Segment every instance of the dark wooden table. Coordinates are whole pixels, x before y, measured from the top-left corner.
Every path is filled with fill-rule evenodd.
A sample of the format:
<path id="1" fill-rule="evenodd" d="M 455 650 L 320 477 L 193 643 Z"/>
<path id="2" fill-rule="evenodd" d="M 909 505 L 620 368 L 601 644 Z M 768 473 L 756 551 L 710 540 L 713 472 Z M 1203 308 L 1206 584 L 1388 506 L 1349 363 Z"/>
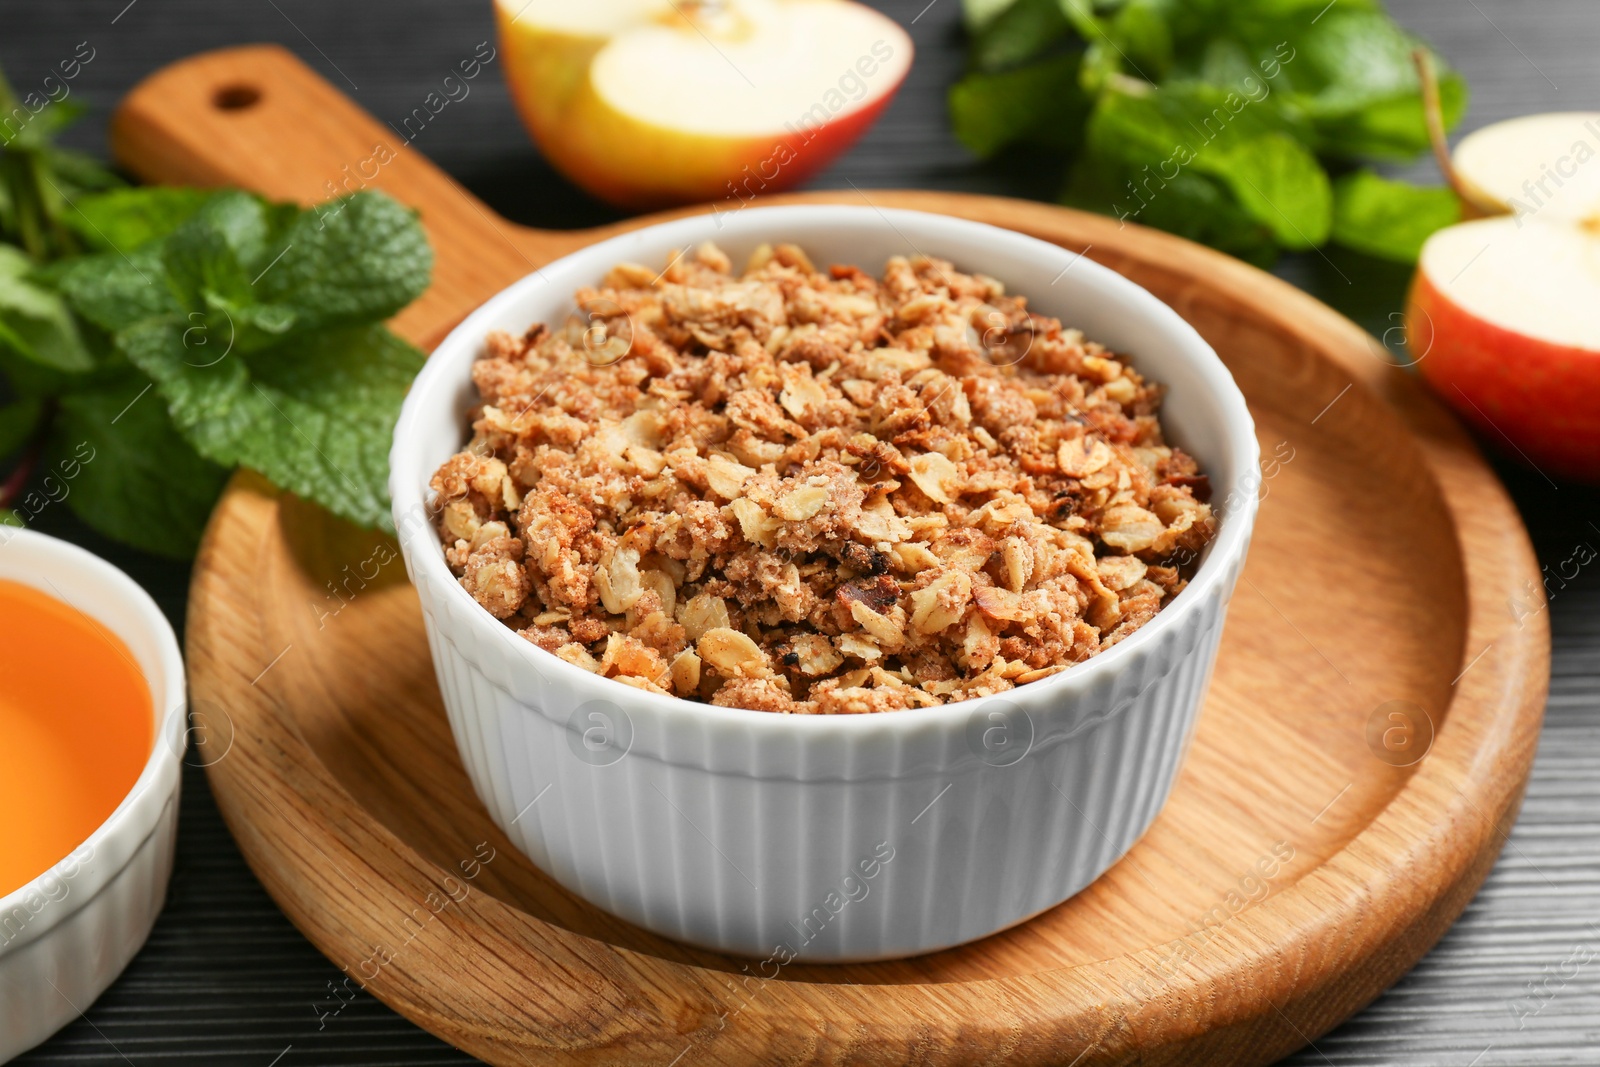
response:
<path id="1" fill-rule="evenodd" d="M 1566 585 L 1550 582 L 1555 664 L 1544 737 L 1521 819 L 1485 887 L 1456 926 L 1416 969 L 1361 1014 L 1284 1062 L 1295 1065 L 1405 1064 L 1474 1067 L 1600 1063 L 1600 568 L 1591 567 Z M 18 1064 L 73 1064 L 420 1065 L 472 1062 L 365 995 L 323 1026 L 316 1006 L 338 973 L 279 913 L 241 860 L 214 807 L 202 773 L 190 767 L 185 780 L 177 861 L 170 898 L 146 949 L 86 1015 Z M 70 143 L 104 153 L 104 122 L 121 93 L 161 64 L 207 48 L 256 41 L 284 43 L 381 119 L 399 121 L 492 31 L 490 0 L 358 4 L 337 0 L 77 0 L 50 4 L 7 0 L 0 4 L 0 62 L 19 89 L 31 86 L 87 40 L 95 55 L 71 88 L 90 113 Z M 1465 128 L 1532 111 L 1600 109 L 1600 5 L 1588 0 L 1391 0 L 1397 18 L 1430 40 L 1469 77 L 1475 97 Z M 962 68 L 959 0 L 884 0 L 879 5 L 911 29 L 919 51 L 911 77 L 880 124 L 816 186 L 923 187 L 1049 198 L 1056 177 L 1024 165 L 976 166 L 949 134 L 943 114 L 943 91 Z M 505 216 L 544 228 L 582 227 L 617 217 L 555 176 L 524 137 L 496 71 L 424 129 L 415 144 Z M 1380 334 L 1401 305 L 1408 271 L 1337 252 L 1283 260 L 1277 271 Z M 1503 462 L 1498 467 L 1523 511 L 1542 559 L 1553 566 L 1583 543 L 1600 546 L 1600 492 L 1562 485 Z M 81 529 L 59 508 L 46 513 L 40 527 L 84 544 L 126 568 L 151 591 L 181 628 L 188 568 L 121 549 Z M 1414 174 L 1435 180 L 1425 163 Z"/>

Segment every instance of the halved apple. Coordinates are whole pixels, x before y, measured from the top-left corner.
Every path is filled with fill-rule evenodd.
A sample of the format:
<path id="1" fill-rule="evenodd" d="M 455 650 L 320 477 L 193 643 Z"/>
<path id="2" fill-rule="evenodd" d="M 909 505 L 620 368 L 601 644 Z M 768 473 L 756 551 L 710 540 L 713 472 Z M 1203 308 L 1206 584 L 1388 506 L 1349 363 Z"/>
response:
<path id="1" fill-rule="evenodd" d="M 1492 443 L 1522 457 L 1550 477 L 1600 481 L 1600 236 L 1588 228 L 1547 221 L 1497 217 L 1459 224 L 1436 233 L 1424 247 L 1409 302 L 1408 334 L 1418 344 L 1419 368 L 1440 394 Z"/>
<path id="2" fill-rule="evenodd" d="M 612 203 L 635 208 L 705 200 L 743 201 L 802 182 L 831 161 L 869 127 L 907 75 L 912 59 L 912 42 L 897 24 L 877 12 L 849 0 L 497 0 L 496 7 L 508 79 L 523 119 L 548 159 L 572 180 Z"/>
<path id="3" fill-rule="evenodd" d="M 1408 302 L 1408 330 L 1423 376 L 1490 442 L 1526 460 L 1548 476 L 1600 483 L 1600 112 L 1529 116 L 1485 127 L 1464 139 L 1452 157 L 1452 183 L 1477 210 L 1496 214 L 1442 229 L 1425 243 Z"/>

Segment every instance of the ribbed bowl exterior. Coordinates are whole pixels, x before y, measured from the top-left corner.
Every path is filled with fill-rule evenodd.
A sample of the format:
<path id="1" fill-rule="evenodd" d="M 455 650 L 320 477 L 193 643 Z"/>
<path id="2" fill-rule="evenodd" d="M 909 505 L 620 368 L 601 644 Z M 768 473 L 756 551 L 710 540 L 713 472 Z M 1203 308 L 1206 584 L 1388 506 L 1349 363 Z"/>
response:
<path id="1" fill-rule="evenodd" d="M 115 980 L 144 944 L 163 906 L 172 867 L 177 826 L 178 798 L 175 786 L 155 812 L 155 822 L 148 835 L 126 854 L 101 846 L 80 870 L 72 858 L 56 869 L 56 881 L 0 918 L 0 1064 L 40 1043 L 77 1018 Z M 105 868 L 106 883 L 91 895 L 78 892 L 75 883 L 94 879 L 96 866 Z M 57 918 L 51 912 L 63 913 L 46 934 L 25 940 L 34 924 Z"/>
<path id="2" fill-rule="evenodd" d="M 506 678 L 496 649 L 460 639 L 462 607 L 425 580 L 419 584 L 432 654 L 453 733 L 477 792 L 496 823 L 533 862 L 574 894 L 658 934 L 737 955 L 829 961 L 899 957 L 959 944 L 1007 928 L 1065 900 L 1097 878 L 1136 842 L 1166 802 L 1206 691 L 1238 562 L 1202 602 L 1188 605 L 1184 625 L 1170 628 L 1112 673 L 1078 689 L 1022 687 L 993 700 L 974 701 L 970 716 L 937 729 L 887 732 L 854 745 L 818 731 L 763 735 L 716 726 L 648 737 L 642 716 L 628 714 L 626 690 L 612 703 L 596 702 L 592 688 L 546 672 Z M 595 746 L 585 747 L 584 731 L 602 730 Z"/>
<path id="3" fill-rule="evenodd" d="M 1222 362 L 1190 325 L 1152 295 L 1106 268 L 1033 238 L 973 222 L 917 212 L 832 206 L 758 208 L 681 219 L 632 231 L 546 265 L 474 311 L 433 353 L 402 408 L 391 454 L 391 490 L 401 549 L 418 592 L 450 726 L 476 790 L 495 821 L 536 864 L 575 894 L 644 928 L 681 941 L 761 959 L 860 960 L 910 955 L 962 943 L 1013 925 L 1073 895 L 1123 855 L 1151 823 L 1171 790 L 1205 693 L 1227 605 L 1248 546 L 1257 503 L 1259 451 L 1249 410 Z M 446 567 L 429 508 L 428 477 L 461 444 L 476 397 L 470 369 L 491 329 L 520 333 L 532 323 L 565 321 L 576 287 L 596 284 L 617 262 L 658 263 L 707 239 L 738 261 L 768 241 L 799 240 L 818 262 L 876 264 L 914 248 L 998 278 L 1039 312 L 1061 318 L 1116 351 L 1132 353 L 1142 371 L 1167 387 L 1164 427 L 1208 472 L 1222 523 L 1188 587 L 1137 633 L 1083 664 L 991 699 L 870 716 L 784 716 L 705 705 L 636 690 L 566 663 L 517 637 L 470 599 Z"/>

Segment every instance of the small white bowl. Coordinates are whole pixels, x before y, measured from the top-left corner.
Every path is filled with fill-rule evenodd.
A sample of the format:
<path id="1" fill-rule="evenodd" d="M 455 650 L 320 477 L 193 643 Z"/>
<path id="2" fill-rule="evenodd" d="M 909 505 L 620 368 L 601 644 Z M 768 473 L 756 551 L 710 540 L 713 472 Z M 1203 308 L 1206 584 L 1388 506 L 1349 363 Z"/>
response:
<path id="1" fill-rule="evenodd" d="M 391 455 L 391 488 L 404 558 L 421 600 L 430 645 L 454 736 L 479 796 L 499 826 L 538 866 L 583 899 L 666 937 L 773 962 L 863 960 L 916 954 L 973 940 L 1023 921 L 1081 890 L 1127 851 L 1159 812 L 1176 775 L 1211 673 L 1225 608 L 1245 556 L 1256 507 L 1258 450 L 1246 402 L 1215 353 L 1169 306 L 1110 270 L 1050 244 L 983 224 L 920 212 L 832 206 L 751 209 L 682 219 L 624 234 L 554 262 L 509 287 L 465 320 L 434 352 L 404 403 Z M 467 411 L 478 400 L 469 374 L 489 332 L 565 321 L 578 287 L 595 284 L 620 260 L 662 265 L 677 249 L 712 239 L 738 263 L 762 242 L 796 241 L 820 264 L 849 263 L 877 273 L 890 255 L 923 252 L 998 278 L 1035 308 L 1132 357 L 1141 371 L 1170 387 L 1162 418 L 1171 438 L 1198 457 L 1222 506 L 1220 529 L 1189 586 L 1142 630 L 1082 665 L 991 699 L 862 716 L 782 716 L 647 694 L 567 664 L 518 637 L 474 602 L 450 573 L 427 511 L 429 477 L 468 438 Z"/>
<path id="2" fill-rule="evenodd" d="M 150 687 L 154 719 L 152 750 L 135 785 L 113 812 L 76 850 L 40 877 L 0 899 L 0 1063 L 40 1043 L 77 1017 L 113 982 L 144 943 L 164 902 L 173 861 L 186 717 L 184 668 L 175 634 L 152 599 L 127 574 L 79 547 L 33 531 L 0 527 L 0 577 L 28 585 L 97 619 L 126 644 Z M 17 818 L 22 813 L 0 813 L 0 817 Z"/>

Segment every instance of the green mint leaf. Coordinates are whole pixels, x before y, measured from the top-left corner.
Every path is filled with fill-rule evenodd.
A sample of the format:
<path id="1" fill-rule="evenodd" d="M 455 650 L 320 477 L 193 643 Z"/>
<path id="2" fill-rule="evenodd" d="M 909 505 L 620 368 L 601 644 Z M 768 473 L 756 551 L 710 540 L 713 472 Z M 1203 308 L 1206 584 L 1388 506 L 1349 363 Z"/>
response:
<path id="1" fill-rule="evenodd" d="M 73 386 L 85 377 L 84 372 L 65 372 L 43 364 L 22 354 L 10 340 L 0 336 L 0 379 L 4 380 L 10 394 L 14 397 L 43 400 Z"/>
<path id="2" fill-rule="evenodd" d="M 1383 178 L 1367 169 L 1343 177 L 1335 183 L 1332 239 L 1342 245 L 1367 254 L 1404 263 L 1416 263 L 1423 244 L 1434 232 L 1461 220 L 1461 204 L 1453 192 L 1445 187 L 1422 187 Z"/>
<path id="3" fill-rule="evenodd" d="M 66 303 L 59 294 L 35 284 L 30 277 L 34 264 L 20 249 L 0 244 L 0 344 L 26 359 L 53 370 L 75 374 L 93 369 L 94 360 L 84 343 Z"/>
<path id="4" fill-rule="evenodd" d="M 1152 226 L 1210 246 L 1262 267 L 1270 266 L 1279 252 L 1271 231 L 1244 211 L 1226 187 L 1204 174 L 1182 170 L 1162 188 L 1137 193 L 1147 175 L 1118 162 L 1089 154 L 1079 159 L 1061 201 L 1069 206 L 1117 216 L 1128 222 Z"/>
<path id="5" fill-rule="evenodd" d="M 1398 93 L 1418 91 L 1418 82 L 1411 53 L 1417 42 L 1381 12 L 1334 8 L 1292 43 L 1297 54 L 1286 66 L 1286 72 L 1305 105 L 1318 117 L 1350 113 Z"/>
<path id="6" fill-rule="evenodd" d="M 1102 40 L 1097 43 L 1102 49 L 1114 54 L 1122 62 L 1117 68 L 1149 81 L 1158 81 L 1165 77 L 1174 60 L 1174 42 L 1165 11 L 1167 5 L 1158 0 L 1129 0 L 1109 18 L 1097 21 Z"/>
<path id="7" fill-rule="evenodd" d="M 1205 41 L 1203 47 L 1189 59 L 1180 80 L 1195 80 L 1246 95 L 1262 95 L 1259 86 L 1265 85 L 1270 93 L 1274 80 L 1266 77 L 1277 57 L 1260 55 L 1252 43 L 1230 36 L 1218 36 Z M 1277 100 L 1263 101 L 1276 109 Z"/>
<path id="8" fill-rule="evenodd" d="M 60 288 L 79 315 L 108 332 L 115 332 L 152 317 L 175 314 L 182 310 L 166 281 L 159 244 L 152 244 L 124 254 L 115 251 L 73 259 L 60 275 Z"/>
<path id="9" fill-rule="evenodd" d="M 1327 15 L 1333 11 L 1382 12 L 1380 0 L 1340 0 L 1331 6 L 1326 0 L 1170 0 L 1160 5 L 1173 36 L 1176 51 L 1184 56 L 1187 64 L 1192 64 L 1212 41 L 1230 39 L 1247 43 L 1253 52 L 1262 50 L 1269 55 L 1280 42 L 1293 48 L 1306 37 L 1316 33 Z"/>
<path id="10" fill-rule="evenodd" d="M 235 306 L 253 302 L 252 275 L 246 266 L 261 255 L 273 236 L 267 205 L 256 197 L 236 191 L 217 194 L 172 232 L 161 245 L 161 258 L 168 286 L 180 306 L 187 311 L 203 311 L 213 306 L 209 297 Z"/>
<path id="11" fill-rule="evenodd" d="M 1061 21 L 1026 0 L 966 0 L 964 14 L 973 39 L 970 72 L 950 92 L 950 110 L 956 135 L 976 153 L 987 157 L 1006 145 L 1025 143 L 1073 151 L 1066 201 L 1193 236 L 1257 262 L 1269 262 L 1278 248 L 1316 248 L 1328 239 L 1333 226 L 1333 191 L 1321 159 L 1410 158 L 1428 146 L 1412 52 L 1420 43 L 1388 17 L 1375 0 L 1119 0 L 1053 0 Z M 1034 68 L 1064 40 L 1081 44 L 1076 83 L 1093 101 L 1080 136 L 1059 128 L 1079 121 L 1039 118 L 1071 113 L 1061 98 L 1061 82 Z M 1467 99 L 1461 78 L 1438 63 L 1447 126 L 1458 120 Z M 1352 218 L 1343 219 L 1345 229 L 1375 239 Z M 1370 210 L 1364 201 L 1341 206 L 1341 211 Z"/>
<path id="12" fill-rule="evenodd" d="M 233 347 L 242 352 L 254 352 L 274 345 L 293 331 L 299 319 L 294 309 L 274 304 L 250 304 L 238 305 L 207 292 L 208 314 L 206 318 L 210 323 L 226 322 L 226 335 Z"/>
<path id="13" fill-rule="evenodd" d="M 196 213 L 215 193 L 208 189 L 153 187 L 116 189 L 108 192 L 78 197 L 63 220 L 91 250 L 131 252 L 151 242 L 167 236 Z"/>
<path id="14" fill-rule="evenodd" d="M 400 403 L 425 357 L 380 325 L 324 332 L 292 340 L 248 358 L 235 352 L 208 364 L 184 343 L 181 321 L 154 320 L 139 324 L 117 337 L 130 360 L 154 379 L 180 432 L 202 455 L 224 466 L 242 464 L 256 469 L 278 485 L 361 525 L 388 529 L 387 455 Z"/>
<path id="15" fill-rule="evenodd" d="M 1056 0 L 1017 0 L 995 18 L 974 40 L 971 51 L 973 66 L 980 71 L 998 71 L 1027 62 L 1041 55 L 1069 34 L 1071 27 Z"/>
<path id="16" fill-rule="evenodd" d="M 147 495 L 159 492 L 172 512 L 171 537 L 131 531 L 132 502 L 107 507 L 113 535 L 170 554 L 190 550 L 223 471 L 240 464 L 254 468 L 280 486 L 359 524 L 388 527 L 387 454 L 398 408 L 424 356 L 376 323 L 412 301 L 428 284 L 433 257 L 415 213 L 383 195 L 362 193 L 307 212 L 236 191 L 86 197 L 81 217 L 107 251 L 58 264 L 49 274 L 79 316 L 112 336 L 116 354 L 149 377 L 155 388 L 134 409 L 150 404 L 159 415 L 122 416 L 133 427 L 127 447 L 137 449 L 146 436 L 172 469 L 205 468 L 194 500 L 154 485 L 150 472 L 109 471 Z M 173 441 L 182 442 L 187 467 L 169 455 Z M 80 416 L 88 418 L 92 399 L 74 400 Z M 81 422 L 68 424 L 84 439 L 89 431 Z M 95 489 L 97 498 L 114 492 L 110 483 Z"/>
<path id="17" fill-rule="evenodd" d="M 1147 201 L 1161 200 L 1165 189 L 1184 173 L 1205 175 L 1229 191 L 1238 206 L 1288 248 L 1313 248 L 1326 241 L 1331 223 L 1331 189 L 1325 170 L 1294 135 L 1288 121 L 1258 100 L 1201 83 L 1175 83 L 1136 92 L 1109 91 L 1102 95 L 1088 122 L 1086 144 L 1091 154 L 1132 172 L 1131 185 L 1112 212 L 1122 214 Z"/>
<path id="18" fill-rule="evenodd" d="M 968 34 L 978 34 L 996 18 L 1017 1 L 1015 0 L 962 0 L 963 22 Z"/>
<path id="19" fill-rule="evenodd" d="M 972 72 L 951 88 L 949 104 L 955 135 L 976 155 L 986 158 L 1011 143 L 1028 142 L 1065 150 L 1074 147 L 1091 102 L 1078 86 L 1079 54 L 1062 53 L 1023 67 L 997 73 Z"/>
<path id="20" fill-rule="evenodd" d="M 1202 169 L 1229 187 L 1249 215 L 1266 225 L 1284 248 L 1305 250 L 1318 247 L 1328 239 L 1332 220 L 1332 189 L 1326 172 L 1305 146 L 1288 134 L 1272 132 L 1242 142 L 1214 162 L 1203 165 Z"/>
<path id="21" fill-rule="evenodd" d="M 293 331 L 297 323 L 297 316 L 294 310 L 281 305 L 237 303 L 209 289 L 202 292 L 206 310 L 188 312 L 184 338 L 190 349 L 213 345 L 213 358 L 218 358 L 223 351 L 245 353 L 257 352 L 278 344 Z"/>
<path id="22" fill-rule="evenodd" d="M 79 100 L 63 100 L 52 102 L 39 93 L 31 93 L 26 97 L 13 103 L 4 113 L 5 122 L 0 127 L 0 147 L 20 152 L 41 151 L 50 148 L 54 138 L 84 114 L 87 108 Z"/>
<path id="23" fill-rule="evenodd" d="M 1402 92 L 1371 103 L 1348 115 L 1320 118 L 1316 124 L 1315 147 L 1326 156 L 1349 159 L 1367 158 L 1408 161 L 1428 149 L 1426 122 L 1420 96 L 1414 92 Z M 1439 77 L 1440 102 L 1446 129 L 1453 128 L 1464 114 L 1468 100 L 1467 85 L 1458 73 L 1445 71 Z"/>
<path id="24" fill-rule="evenodd" d="M 1340 4 L 1291 40 L 1294 55 L 1281 66 L 1287 102 L 1306 115 L 1312 126 L 1312 145 L 1319 153 L 1346 158 L 1376 157 L 1408 159 L 1427 149 L 1429 143 L 1420 96 L 1420 87 L 1412 53 L 1422 42 L 1399 27 L 1380 10 L 1364 10 Z M 1441 100 L 1448 128 L 1458 121 L 1466 104 L 1465 82 L 1437 60 L 1441 83 Z"/>
<path id="25" fill-rule="evenodd" d="M 388 319 L 422 293 L 430 282 L 433 254 L 415 212 L 378 192 L 360 192 L 298 215 L 272 251 L 257 265 L 256 301 L 292 307 L 296 315 L 296 330 L 314 330 Z"/>
<path id="26" fill-rule="evenodd" d="M 142 380 L 126 374 L 119 383 L 62 397 L 47 451 L 48 470 L 61 476 L 68 489 L 67 503 L 86 524 L 107 536 L 155 554 L 182 559 L 193 556 L 212 509 L 228 477 L 228 469 L 201 458 L 174 428 L 160 396 Z"/>
<path id="27" fill-rule="evenodd" d="M 63 191 L 75 200 L 77 195 L 124 187 L 125 183 L 100 160 L 86 153 L 51 145 L 44 149 L 42 153 L 46 164 L 62 185 Z"/>
<path id="28" fill-rule="evenodd" d="M 201 455 L 225 467 L 240 462 L 241 441 L 253 432 L 269 433 L 269 427 L 256 425 L 259 405 L 252 394 L 250 375 L 242 356 L 234 356 L 226 346 L 226 338 L 213 338 L 203 324 L 190 323 L 176 317 L 145 319 L 116 334 L 116 345 L 134 365 L 154 380 L 176 427 Z"/>
<path id="29" fill-rule="evenodd" d="M 1056 0 L 1057 7 L 1076 34 L 1088 44 L 1104 37 L 1105 29 L 1096 12 L 1096 6 L 1093 0 Z"/>
<path id="30" fill-rule="evenodd" d="M 1059 8 L 1076 34 L 1087 46 L 1083 66 L 1082 81 L 1086 88 L 1097 91 L 1116 76 L 1133 77 L 1154 83 L 1165 77 L 1174 61 L 1175 40 L 1170 19 L 1172 14 L 1170 0 L 1127 0 L 1108 9 L 1089 0 L 1057 0 Z"/>
<path id="31" fill-rule="evenodd" d="M 1085 48 L 1080 65 L 1080 81 L 1086 92 L 1098 94 L 1111 78 L 1123 74 L 1123 62 L 1105 21 L 1097 16 L 1092 0 L 1057 0 L 1058 9 L 1078 39 L 1084 42 Z"/>
<path id="32" fill-rule="evenodd" d="M 1225 3 L 1235 20 L 1254 23 L 1274 18 L 1296 20 L 1308 33 L 1317 20 L 1318 16 L 1329 10 L 1326 0 L 1233 0 Z M 1382 12 L 1382 0 L 1340 0 L 1338 7 L 1347 10 L 1370 11 Z"/>
<path id="33" fill-rule="evenodd" d="M 292 204 L 270 202 L 259 196 L 234 189 L 226 189 L 217 192 L 188 220 L 174 231 L 173 236 L 190 227 L 210 229 L 220 234 L 223 240 L 244 265 L 262 265 L 271 249 L 284 231 L 302 212 Z"/>

